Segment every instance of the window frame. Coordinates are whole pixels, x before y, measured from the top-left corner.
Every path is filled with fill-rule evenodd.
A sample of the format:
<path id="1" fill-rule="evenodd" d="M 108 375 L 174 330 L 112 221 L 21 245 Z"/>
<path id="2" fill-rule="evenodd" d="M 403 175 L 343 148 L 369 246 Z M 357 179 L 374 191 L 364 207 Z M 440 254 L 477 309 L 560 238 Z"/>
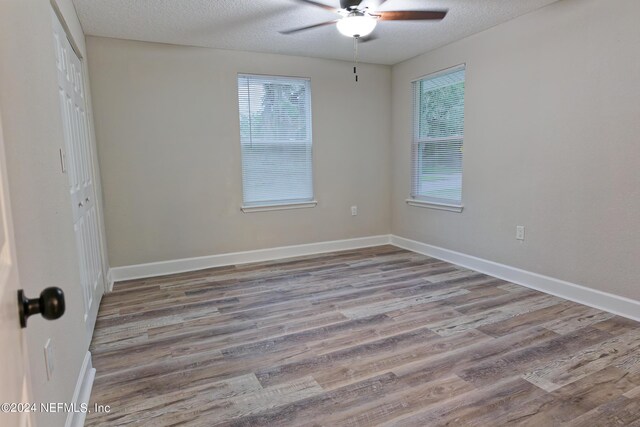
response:
<path id="1" fill-rule="evenodd" d="M 454 212 L 462 212 L 464 207 L 462 200 L 462 181 L 460 185 L 461 199 L 459 202 L 448 199 L 442 199 L 435 197 L 423 196 L 418 194 L 414 194 L 417 187 L 418 174 L 420 158 L 420 147 L 424 144 L 460 141 L 462 148 L 464 145 L 464 120 L 462 125 L 463 133 L 460 135 L 437 138 L 419 138 L 420 116 L 420 100 L 415 98 L 420 97 L 420 92 L 415 90 L 415 84 L 419 84 L 423 81 L 432 79 L 459 71 L 465 71 L 465 90 L 464 97 L 466 110 L 466 63 L 461 64 L 422 76 L 411 81 L 412 115 L 411 151 L 410 176 L 410 197 L 406 199 L 406 203 L 411 206 L 428 208 Z"/>
<path id="2" fill-rule="evenodd" d="M 311 197 L 302 199 L 282 199 L 269 201 L 245 202 L 244 171 L 243 144 L 241 130 L 239 134 L 240 147 L 242 198 L 242 203 L 239 209 L 245 213 L 310 208 L 317 206 L 318 202 L 315 198 L 315 189 L 313 153 L 313 120 L 311 86 L 311 78 L 307 77 L 249 73 L 243 73 L 239 72 L 236 77 L 238 109 L 238 117 L 240 121 L 240 93 L 241 89 L 240 82 L 242 78 L 250 78 L 290 81 L 304 81 L 306 86 L 305 106 L 309 120 L 307 124 L 307 137 L 310 147 L 310 169 L 308 172 L 310 176 Z M 239 131 L 241 126 L 239 121 Z"/>

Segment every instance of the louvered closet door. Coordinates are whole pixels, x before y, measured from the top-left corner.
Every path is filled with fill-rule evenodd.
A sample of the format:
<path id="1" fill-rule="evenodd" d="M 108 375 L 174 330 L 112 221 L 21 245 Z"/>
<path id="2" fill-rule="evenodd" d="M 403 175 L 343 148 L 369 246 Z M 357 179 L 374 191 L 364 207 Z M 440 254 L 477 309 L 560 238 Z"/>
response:
<path id="1" fill-rule="evenodd" d="M 88 332 L 92 332 L 95 322 L 100 296 L 104 287 L 101 250 L 93 177 L 93 169 L 82 65 L 80 60 L 72 48 L 57 17 L 52 12 L 58 81 L 58 89 L 64 127 L 66 159 L 65 163 L 69 180 L 77 247 L 79 255 L 82 285 L 84 296 L 84 309 Z"/>

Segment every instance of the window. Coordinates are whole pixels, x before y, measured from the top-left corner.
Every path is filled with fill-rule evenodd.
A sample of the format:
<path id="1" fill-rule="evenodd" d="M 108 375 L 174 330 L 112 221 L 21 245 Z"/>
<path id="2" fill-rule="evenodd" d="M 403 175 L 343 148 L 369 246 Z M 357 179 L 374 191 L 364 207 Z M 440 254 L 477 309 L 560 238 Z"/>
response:
<path id="1" fill-rule="evenodd" d="M 458 211 L 462 211 L 462 168 L 464 120 L 465 68 L 464 65 L 413 81 L 413 110 L 414 116 L 412 154 L 412 184 L 410 204 Z"/>
<path id="2" fill-rule="evenodd" d="M 238 87 L 241 141 L 243 189 L 243 211 L 259 210 L 263 207 L 275 206 L 304 207 L 315 206 L 313 193 L 312 170 L 312 135 L 310 89 L 310 80 L 302 78 L 262 76 L 240 74 L 238 78 Z"/>

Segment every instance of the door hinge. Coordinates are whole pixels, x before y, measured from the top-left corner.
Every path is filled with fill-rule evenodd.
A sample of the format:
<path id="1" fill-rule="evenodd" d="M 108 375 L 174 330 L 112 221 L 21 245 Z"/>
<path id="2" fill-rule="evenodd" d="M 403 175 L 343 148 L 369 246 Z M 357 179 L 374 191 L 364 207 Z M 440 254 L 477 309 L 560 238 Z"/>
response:
<path id="1" fill-rule="evenodd" d="M 66 157 L 64 152 L 62 148 L 60 148 L 59 151 L 61 167 L 61 171 L 62 173 L 66 173 Z"/>

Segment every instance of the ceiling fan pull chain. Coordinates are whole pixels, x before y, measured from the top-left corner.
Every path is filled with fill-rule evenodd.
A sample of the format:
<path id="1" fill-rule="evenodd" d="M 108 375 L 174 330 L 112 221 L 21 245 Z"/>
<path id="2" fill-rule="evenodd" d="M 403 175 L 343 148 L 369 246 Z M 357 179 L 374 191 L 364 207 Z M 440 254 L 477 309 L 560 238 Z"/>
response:
<path id="1" fill-rule="evenodd" d="M 354 68 L 355 81 L 358 82 L 357 66 L 358 64 L 358 41 L 359 37 L 355 36 L 357 37 L 353 37 L 354 41 Z"/>

